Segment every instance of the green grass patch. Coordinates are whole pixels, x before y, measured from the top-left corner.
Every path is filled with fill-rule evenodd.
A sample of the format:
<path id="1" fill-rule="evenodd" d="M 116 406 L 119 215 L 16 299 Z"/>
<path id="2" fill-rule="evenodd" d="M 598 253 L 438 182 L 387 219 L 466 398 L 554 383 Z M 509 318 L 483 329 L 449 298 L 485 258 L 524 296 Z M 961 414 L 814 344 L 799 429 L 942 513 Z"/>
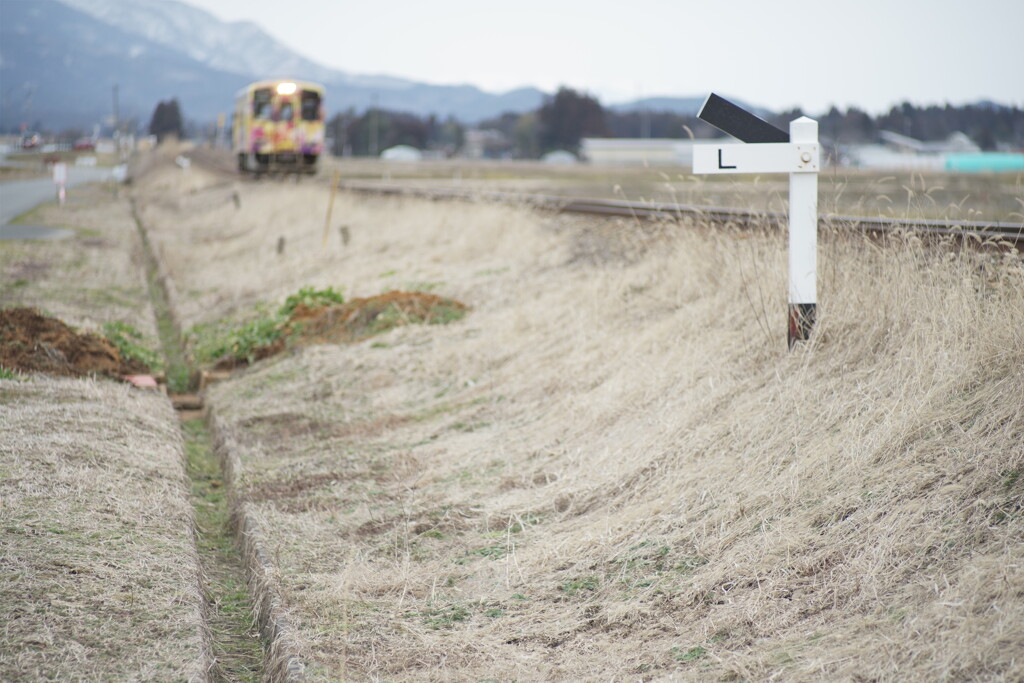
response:
<path id="1" fill-rule="evenodd" d="M 573 579 L 562 584 L 559 588 L 566 596 L 575 596 L 584 591 L 593 592 L 597 590 L 600 584 L 599 577 L 591 576 Z"/>
<path id="2" fill-rule="evenodd" d="M 444 608 L 426 610 L 420 613 L 424 624 L 435 630 L 454 628 L 457 623 L 465 621 L 469 619 L 471 615 L 470 611 L 465 607 L 458 605 L 451 605 Z"/>
<path id="3" fill-rule="evenodd" d="M 129 324 L 118 321 L 103 324 L 103 334 L 117 349 L 122 358 L 139 362 L 152 370 L 161 370 L 163 365 L 160 354 L 145 344 L 146 340 L 141 332 Z"/>
<path id="4" fill-rule="evenodd" d="M 0 366 L 0 379 L 6 380 L 10 380 L 21 381 L 25 378 L 21 374 L 14 370 L 7 368 L 3 366 Z"/>
<path id="5" fill-rule="evenodd" d="M 250 363 L 256 361 L 258 349 L 274 346 L 294 331 L 289 324 L 289 317 L 301 306 L 311 309 L 344 303 L 345 299 L 341 292 L 331 287 L 319 290 L 312 287 L 304 287 L 285 299 L 282 305 L 275 310 L 270 310 L 264 305 L 257 305 L 254 318 L 242 324 L 220 323 L 199 324 L 192 327 L 186 335 L 196 361 L 201 365 L 207 365 L 229 358 Z"/>
<path id="6" fill-rule="evenodd" d="M 288 297 L 280 308 L 271 309 L 264 305 L 256 307 L 256 313 L 246 322 L 240 324 L 214 323 L 194 326 L 188 333 L 187 338 L 197 363 L 201 365 L 220 363 L 251 363 L 284 351 L 288 345 L 310 343 L 350 343 L 372 337 L 397 327 L 412 324 L 447 324 L 463 317 L 467 308 L 459 302 L 428 293 L 393 291 L 377 296 L 346 301 L 340 292 L 330 288 L 318 290 L 307 287 Z"/>
<path id="7" fill-rule="evenodd" d="M 308 286 L 302 288 L 294 294 L 287 297 L 278 312 L 279 315 L 290 316 L 300 305 L 313 309 L 331 305 L 344 303 L 345 299 L 342 293 L 331 287 L 318 290 Z"/>
<path id="8" fill-rule="evenodd" d="M 213 346 L 207 359 L 201 358 L 197 353 L 197 360 L 215 360 L 226 357 L 232 357 L 251 363 L 256 360 L 255 355 L 258 348 L 271 346 L 286 335 L 286 318 L 275 313 L 269 316 L 257 318 L 229 332 L 226 338 L 220 344 Z"/>
<path id="9" fill-rule="evenodd" d="M 479 277 L 485 277 L 502 274 L 507 272 L 511 269 L 507 266 L 505 267 L 490 269 L 485 269 L 479 270 L 474 272 L 473 275 Z"/>
<path id="10" fill-rule="evenodd" d="M 445 537 L 444 533 L 437 529 L 430 529 L 420 534 L 421 537 L 427 538 L 442 539 Z"/>
<path id="11" fill-rule="evenodd" d="M 478 557 L 485 557 L 494 560 L 504 558 L 507 554 L 507 548 L 505 544 L 496 544 L 494 545 L 478 548 L 455 560 L 455 564 L 463 565 Z"/>
<path id="12" fill-rule="evenodd" d="M 675 660 L 680 661 L 695 661 L 703 658 L 708 654 L 705 648 L 698 646 L 684 650 L 682 647 L 673 647 L 671 651 Z"/>

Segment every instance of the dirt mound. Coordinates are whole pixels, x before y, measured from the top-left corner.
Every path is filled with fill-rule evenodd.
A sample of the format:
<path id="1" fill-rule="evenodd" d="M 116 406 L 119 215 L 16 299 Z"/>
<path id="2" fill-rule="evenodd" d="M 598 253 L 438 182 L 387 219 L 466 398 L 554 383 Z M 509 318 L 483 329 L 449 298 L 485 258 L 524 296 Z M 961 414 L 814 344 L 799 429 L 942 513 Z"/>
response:
<path id="1" fill-rule="evenodd" d="M 99 374 L 114 377 L 151 372 L 148 367 L 136 360 L 122 358 L 116 347 L 103 337 L 89 333 L 77 333 L 60 320 L 48 317 L 31 308 L 11 308 L 0 311 L 0 366 L 13 370 L 68 376 L 81 376 Z"/>
<path id="2" fill-rule="evenodd" d="M 409 324 L 443 324 L 462 318 L 468 307 L 459 301 L 424 292 L 394 290 L 374 297 L 355 298 L 340 304 L 321 306 L 296 305 L 283 326 L 283 334 L 272 343 L 253 349 L 251 360 L 261 360 L 283 352 L 289 346 L 300 346 L 314 344 L 339 344 L 356 342 L 397 327 Z M 219 369 L 230 369 L 248 364 L 247 358 L 233 356 L 221 359 L 215 366 Z"/>
<path id="3" fill-rule="evenodd" d="M 434 324 L 443 323 L 462 317 L 467 307 L 460 302 L 429 293 L 415 292 L 391 291 L 374 297 L 353 299 L 342 304 L 313 309 L 299 305 L 292 315 L 291 321 L 299 343 L 343 343 L 361 340 L 392 328 L 411 323 Z"/>

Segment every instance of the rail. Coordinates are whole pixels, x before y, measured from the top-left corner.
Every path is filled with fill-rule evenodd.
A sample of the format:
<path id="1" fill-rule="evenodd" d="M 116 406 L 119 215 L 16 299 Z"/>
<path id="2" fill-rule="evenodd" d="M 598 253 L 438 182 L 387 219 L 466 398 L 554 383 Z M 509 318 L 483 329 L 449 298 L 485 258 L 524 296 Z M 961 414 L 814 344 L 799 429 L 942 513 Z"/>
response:
<path id="1" fill-rule="evenodd" d="M 417 197 L 435 200 L 450 199 L 524 204 L 555 212 L 655 220 L 676 219 L 684 217 L 700 218 L 714 224 L 733 224 L 741 227 L 753 225 L 772 227 L 786 226 L 788 219 L 783 212 L 762 212 L 726 207 L 712 207 L 675 203 L 588 198 L 443 187 L 432 188 L 376 182 L 342 181 L 338 187 L 356 193 Z M 819 225 L 836 225 L 868 233 L 905 232 L 939 236 L 975 237 L 983 241 L 1003 242 L 1016 247 L 1024 242 L 1024 222 L 915 219 L 855 216 L 836 214 L 819 214 Z M 237 176 L 237 171 L 230 162 L 230 158 L 209 150 L 195 149 L 190 154 L 196 161 L 227 176 Z"/>
<path id="2" fill-rule="evenodd" d="M 686 216 L 700 218 L 716 224 L 783 226 L 789 220 L 783 212 L 758 212 L 742 209 L 656 202 L 564 197 L 549 195 L 469 190 L 457 188 L 420 188 L 401 185 L 343 181 L 339 187 L 348 191 L 371 194 L 411 196 L 433 199 L 481 200 L 525 204 L 559 212 L 644 219 L 674 219 Z M 823 214 L 818 218 L 821 224 L 838 224 L 869 232 L 903 231 L 934 235 L 964 236 L 971 235 L 986 240 L 1004 240 L 1014 244 L 1024 242 L 1024 222 L 976 221 L 961 221 L 854 216 L 837 214 Z"/>

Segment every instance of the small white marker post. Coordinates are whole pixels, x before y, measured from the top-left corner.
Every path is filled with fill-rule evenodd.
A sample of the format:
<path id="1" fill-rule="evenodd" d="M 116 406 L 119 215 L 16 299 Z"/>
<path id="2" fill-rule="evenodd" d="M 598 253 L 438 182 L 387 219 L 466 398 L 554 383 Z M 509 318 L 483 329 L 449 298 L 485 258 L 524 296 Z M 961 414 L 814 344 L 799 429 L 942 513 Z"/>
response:
<path id="1" fill-rule="evenodd" d="M 53 175 L 53 181 L 57 188 L 58 205 L 64 205 L 66 198 L 66 186 L 68 174 L 68 168 L 66 163 L 62 162 L 55 162 L 52 169 Z"/>
<path id="2" fill-rule="evenodd" d="M 803 116 L 791 122 L 789 135 L 714 93 L 710 94 L 698 115 L 701 119 L 746 143 L 695 145 L 693 153 L 693 173 L 699 174 L 773 173 L 788 172 L 790 179 L 789 204 L 789 282 L 787 339 L 790 348 L 798 341 L 808 339 L 816 318 L 817 193 L 820 152 L 817 135 L 818 122 Z"/>

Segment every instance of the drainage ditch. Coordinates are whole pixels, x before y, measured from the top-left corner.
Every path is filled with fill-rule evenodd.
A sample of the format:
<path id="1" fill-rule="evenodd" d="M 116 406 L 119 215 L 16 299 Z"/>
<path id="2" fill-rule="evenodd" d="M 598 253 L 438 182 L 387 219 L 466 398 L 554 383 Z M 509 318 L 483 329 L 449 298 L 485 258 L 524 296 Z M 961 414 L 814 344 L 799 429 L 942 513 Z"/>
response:
<path id="1" fill-rule="evenodd" d="M 210 632 L 215 660 L 212 678 L 219 681 L 257 681 L 263 679 L 265 656 L 264 645 L 254 618 L 252 601 L 247 588 L 245 567 L 234 537 L 228 492 L 220 461 L 214 454 L 209 433 L 200 412 L 195 410 L 179 410 L 187 458 L 187 472 L 191 482 L 191 499 L 195 517 L 197 546 L 203 572 L 203 589 L 207 604 L 207 624 Z M 165 362 L 168 387 L 176 407 L 195 407 L 194 402 L 178 396 L 196 389 L 196 373 L 189 366 L 183 346 L 181 332 L 171 312 L 165 277 L 160 273 L 159 264 L 143 224 L 133 204 L 132 212 L 143 246 L 149 295 L 154 309 Z"/>
<path id="2" fill-rule="evenodd" d="M 208 622 L 216 664 L 215 675 L 224 681 L 257 681 L 262 679 L 264 655 L 262 642 L 253 615 L 252 606 L 245 579 L 245 570 L 233 537 L 228 498 L 219 461 L 212 451 L 208 432 L 202 418 L 194 418 L 182 422 L 188 460 L 187 469 L 191 484 L 192 503 L 194 508 L 198 551 L 203 566 L 208 613 Z"/>

